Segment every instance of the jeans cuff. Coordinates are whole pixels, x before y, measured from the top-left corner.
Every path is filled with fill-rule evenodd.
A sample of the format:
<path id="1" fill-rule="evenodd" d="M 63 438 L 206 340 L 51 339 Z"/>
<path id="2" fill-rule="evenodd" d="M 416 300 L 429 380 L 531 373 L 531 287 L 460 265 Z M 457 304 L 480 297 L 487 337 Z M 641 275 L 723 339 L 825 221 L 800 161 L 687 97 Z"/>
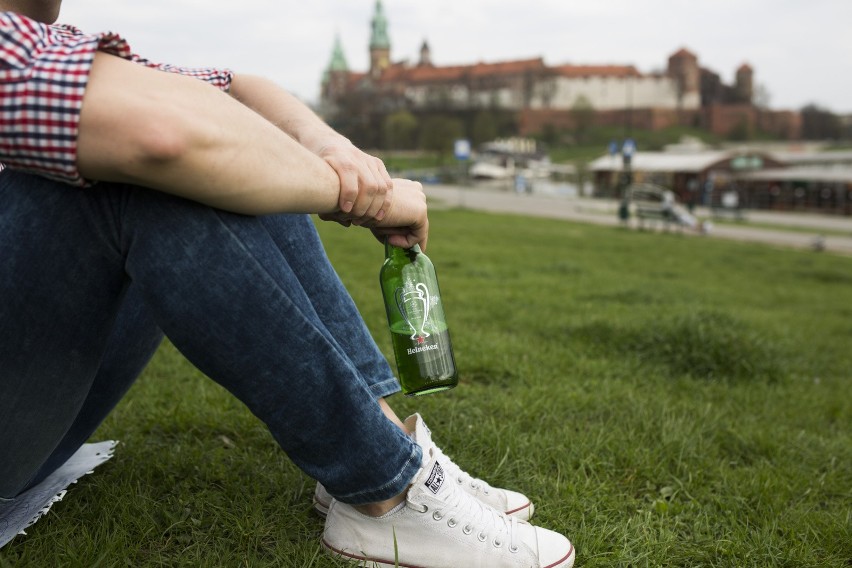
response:
<path id="1" fill-rule="evenodd" d="M 415 442 L 412 446 L 412 452 L 400 469 L 396 476 L 383 486 L 365 491 L 350 494 L 340 497 L 335 497 L 343 502 L 352 505 L 358 505 L 377 502 L 389 499 L 403 492 L 417 475 L 422 466 L 423 457 L 422 448 Z"/>
<path id="2" fill-rule="evenodd" d="M 376 399 L 389 396 L 398 392 L 400 392 L 401 388 L 398 381 L 395 377 L 391 377 L 381 382 L 375 383 L 369 386 L 371 392 Z"/>

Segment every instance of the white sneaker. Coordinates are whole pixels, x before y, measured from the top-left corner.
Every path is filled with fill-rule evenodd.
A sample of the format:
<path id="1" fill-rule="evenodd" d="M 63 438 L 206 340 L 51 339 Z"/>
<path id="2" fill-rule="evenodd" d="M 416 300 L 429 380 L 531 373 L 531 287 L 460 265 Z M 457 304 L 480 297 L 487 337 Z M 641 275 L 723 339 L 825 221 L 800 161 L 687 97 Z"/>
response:
<path id="1" fill-rule="evenodd" d="M 414 439 L 424 450 L 424 454 L 428 451 L 432 451 L 435 456 L 441 463 L 445 474 L 448 479 L 458 484 L 463 490 L 499 511 L 526 521 L 532 518 L 535 508 L 529 498 L 519 492 L 493 487 L 483 480 L 473 477 L 458 466 L 439 449 L 432 440 L 430 431 L 419 414 L 413 414 L 405 420 L 406 427 L 413 432 Z M 317 483 L 314 496 L 314 507 L 321 515 L 326 515 L 333 498 L 321 484 Z"/>
<path id="2" fill-rule="evenodd" d="M 338 501 L 331 502 L 324 530 L 323 544 L 333 555 L 355 561 L 364 566 L 438 568 L 572 568 L 576 552 L 568 539 L 558 533 L 538 527 L 499 512 L 473 497 L 448 478 L 443 463 L 431 451 L 427 463 L 417 474 L 402 505 L 380 517 L 364 515 L 351 506 Z"/>

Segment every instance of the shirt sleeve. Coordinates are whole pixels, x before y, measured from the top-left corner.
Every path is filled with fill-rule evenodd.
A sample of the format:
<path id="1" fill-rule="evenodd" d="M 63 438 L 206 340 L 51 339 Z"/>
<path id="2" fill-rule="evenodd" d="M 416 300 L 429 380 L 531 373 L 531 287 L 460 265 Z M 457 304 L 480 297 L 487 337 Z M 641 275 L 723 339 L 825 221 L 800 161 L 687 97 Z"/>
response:
<path id="1" fill-rule="evenodd" d="M 85 34 L 70 26 L 48 26 L 12 12 L 0 12 L 0 170 L 4 167 L 31 172 L 75 186 L 89 186 L 91 182 L 82 178 L 77 169 L 76 160 L 80 109 L 95 53 L 100 50 L 161 71 L 183 74 L 203 80 L 225 91 L 229 89 L 232 76 L 231 71 L 211 68 L 195 69 L 152 63 L 134 54 L 124 39 L 113 33 Z"/>

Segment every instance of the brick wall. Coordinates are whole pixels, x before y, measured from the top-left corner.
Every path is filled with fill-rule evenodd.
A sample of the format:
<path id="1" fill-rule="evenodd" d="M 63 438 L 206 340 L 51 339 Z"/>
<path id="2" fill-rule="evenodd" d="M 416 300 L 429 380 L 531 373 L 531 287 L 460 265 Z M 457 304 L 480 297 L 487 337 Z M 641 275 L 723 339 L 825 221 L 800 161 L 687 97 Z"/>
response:
<path id="1" fill-rule="evenodd" d="M 658 109 L 647 108 L 629 110 L 625 109 L 595 112 L 588 126 L 609 126 L 628 127 L 643 130 L 658 130 L 677 125 L 692 126 L 701 126 L 701 111 L 697 110 L 681 111 L 670 109 Z M 571 131 L 577 129 L 577 114 L 569 110 L 539 109 L 524 109 L 519 114 L 519 128 L 521 136 L 528 136 L 543 132 L 546 128 L 551 127 L 558 131 Z"/>
<path id="2" fill-rule="evenodd" d="M 749 138 L 758 133 L 766 133 L 783 139 L 794 140 L 801 137 L 801 115 L 794 111 L 773 111 L 761 110 L 751 105 L 711 105 L 699 110 L 680 111 L 672 109 L 627 109 L 595 112 L 590 120 L 589 126 L 620 126 L 653 131 L 679 125 L 703 128 L 713 134 L 724 138 L 741 136 Z M 577 114 L 569 110 L 539 109 L 524 109 L 519 114 L 519 131 L 522 136 L 529 136 L 543 132 L 549 127 L 559 131 L 572 131 L 577 129 Z"/>

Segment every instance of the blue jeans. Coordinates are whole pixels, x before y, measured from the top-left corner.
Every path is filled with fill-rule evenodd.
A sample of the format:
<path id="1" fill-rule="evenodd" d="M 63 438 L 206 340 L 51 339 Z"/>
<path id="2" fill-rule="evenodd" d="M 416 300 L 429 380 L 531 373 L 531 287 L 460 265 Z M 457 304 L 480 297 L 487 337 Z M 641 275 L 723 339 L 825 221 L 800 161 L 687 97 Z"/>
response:
<path id="1" fill-rule="evenodd" d="M 0 498 L 11 499 L 52 472 L 83 444 L 127 390 L 154 353 L 164 333 L 190 362 L 241 400 L 263 422 L 292 461 L 342 501 L 357 504 L 383 500 L 402 492 L 421 464 L 421 449 L 383 414 L 376 399 L 397 392 L 398 384 L 327 258 L 310 218 L 305 215 L 241 216 L 136 186 L 104 184 L 83 191 L 34 176 L 6 170 L 0 173 Z"/>

